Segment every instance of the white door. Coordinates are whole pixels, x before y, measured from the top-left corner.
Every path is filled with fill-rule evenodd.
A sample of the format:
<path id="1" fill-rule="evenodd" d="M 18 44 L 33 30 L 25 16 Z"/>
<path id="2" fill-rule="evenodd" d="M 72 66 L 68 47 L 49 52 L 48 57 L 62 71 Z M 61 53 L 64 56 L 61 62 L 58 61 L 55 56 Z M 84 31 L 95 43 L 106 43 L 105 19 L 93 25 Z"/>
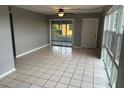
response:
<path id="1" fill-rule="evenodd" d="M 82 23 L 82 32 L 81 43 L 82 47 L 91 48 L 96 48 L 97 35 L 98 29 L 98 20 L 99 22 L 98 18 L 83 18 Z"/>

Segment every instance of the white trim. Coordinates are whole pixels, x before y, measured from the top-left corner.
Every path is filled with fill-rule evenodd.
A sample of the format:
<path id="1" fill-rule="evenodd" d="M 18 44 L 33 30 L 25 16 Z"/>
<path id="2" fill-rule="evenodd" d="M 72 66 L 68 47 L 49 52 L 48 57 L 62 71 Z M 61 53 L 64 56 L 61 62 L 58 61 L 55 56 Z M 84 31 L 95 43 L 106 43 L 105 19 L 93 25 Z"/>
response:
<path id="1" fill-rule="evenodd" d="M 80 46 L 73 46 L 73 48 L 83 48 Z"/>
<path id="2" fill-rule="evenodd" d="M 0 79 L 1 79 L 15 71 L 17 70 L 14 68 L 9 71 L 1 75 L 0 74 Z"/>
<path id="3" fill-rule="evenodd" d="M 67 18 L 63 19 L 49 19 L 49 25 L 50 37 L 50 46 L 51 44 L 51 21 L 56 20 L 71 20 L 72 22 L 73 27 L 72 32 L 72 48 L 74 44 L 74 18 L 70 19 L 65 19 Z"/>
<path id="4" fill-rule="evenodd" d="M 16 58 L 18 58 L 25 55 L 33 52 L 45 47 L 49 46 L 51 44 L 47 44 L 45 45 L 44 45 L 40 47 L 36 48 L 24 53 L 17 55 Z"/>
<path id="5" fill-rule="evenodd" d="M 51 18 L 49 21 L 49 29 L 50 33 L 49 31 L 50 35 L 49 33 L 50 39 L 49 37 L 50 41 L 49 39 L 50 43 L 51 46 Z"/>

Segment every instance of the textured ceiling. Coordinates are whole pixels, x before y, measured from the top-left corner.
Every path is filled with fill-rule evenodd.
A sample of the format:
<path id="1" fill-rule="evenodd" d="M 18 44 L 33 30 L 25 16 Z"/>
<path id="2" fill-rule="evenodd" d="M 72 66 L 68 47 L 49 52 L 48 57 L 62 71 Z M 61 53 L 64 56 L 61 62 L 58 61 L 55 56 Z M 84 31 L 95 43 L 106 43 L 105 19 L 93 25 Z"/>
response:
<path id="1" fill-rule="evenodd" d="M 67 13 L 76 13 L 74 14 L 81 13 L 97 13 L 102 12 L 105 6 L 106 5 L 17 5 L 14 7 L 17 7 L 29 10 L 31 11 L 38 12 L 43 14 L 52 15 L 57 13 L 58 9 L 63 8 L 61 9 L 65 9 L 64 12 Z"/>

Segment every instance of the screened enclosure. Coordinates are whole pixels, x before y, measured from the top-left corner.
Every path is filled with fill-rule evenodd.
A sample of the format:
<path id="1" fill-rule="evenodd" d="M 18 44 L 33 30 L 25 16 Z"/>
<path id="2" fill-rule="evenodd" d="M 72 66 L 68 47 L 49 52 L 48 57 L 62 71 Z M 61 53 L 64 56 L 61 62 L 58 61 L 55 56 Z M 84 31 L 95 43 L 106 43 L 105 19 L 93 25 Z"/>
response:
<path id="1" fill-rule="evenodd" d="M 119 7 L 111 13 L 105 16 L 104 28 L 103 39 L 102 57 L 103 60 L 105 64 L 109 79 L 110 79 L 110 82 L 112 87 L 116 87 L 116 81 L 118 72 L 118 68 L 120 55 L 122 40 L 123 33 L 124 19 L 124 7 L 122 6 Z"/>

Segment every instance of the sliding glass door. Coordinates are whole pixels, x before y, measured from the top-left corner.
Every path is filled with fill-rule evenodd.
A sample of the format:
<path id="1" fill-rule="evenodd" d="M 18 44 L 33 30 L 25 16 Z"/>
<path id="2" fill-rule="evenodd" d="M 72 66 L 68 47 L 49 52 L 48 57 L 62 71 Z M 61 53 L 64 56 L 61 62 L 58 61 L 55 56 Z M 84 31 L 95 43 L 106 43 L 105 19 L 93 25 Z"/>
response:
<path id="1" fill-rule="evenodd" d="M 51 43 L 52 45 L 63 46 L 70 46 L 71 48 L 72 44 L 72 29 L 73 31 L 72 25 L 72 21 L 64 21 L 60 20 L 60 21 L 53 20 L 52 22 L 51 20 Z"/>

